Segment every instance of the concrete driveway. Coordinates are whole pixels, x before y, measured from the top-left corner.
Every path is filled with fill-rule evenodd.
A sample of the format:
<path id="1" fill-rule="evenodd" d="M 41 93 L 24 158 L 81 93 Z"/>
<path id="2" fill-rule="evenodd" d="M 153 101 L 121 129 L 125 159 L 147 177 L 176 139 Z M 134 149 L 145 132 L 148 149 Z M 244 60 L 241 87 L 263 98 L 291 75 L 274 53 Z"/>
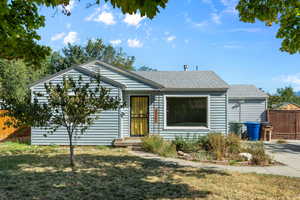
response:
<path id="1" fill-rule="evenodd" d="M 275 141 L 271 143 L 265 142 L 265 145 L 268 153 L 274 157 L 274 159 L 286 165 L 286 166 L 289 172 L 290 170 L 290 175 L 292 176 L 296 174 L 300 174 L 300 140 L 288 140 L 286 144 L 277 144 Z"/>

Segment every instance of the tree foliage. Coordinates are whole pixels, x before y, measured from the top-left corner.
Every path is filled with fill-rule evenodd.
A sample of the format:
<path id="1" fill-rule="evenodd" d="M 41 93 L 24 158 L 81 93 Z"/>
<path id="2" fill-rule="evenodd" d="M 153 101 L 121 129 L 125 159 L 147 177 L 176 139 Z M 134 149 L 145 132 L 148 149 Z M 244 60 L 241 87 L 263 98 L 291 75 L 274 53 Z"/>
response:
<path id="1" fill-rule="evenodd" d="M 288 52 L 292 54 L 296 53 L 300 53 L 300 0 L 240 0 L 236 8 L 239 12 L 240 20 L 244 22 L 254 23 L 258 20 L 265 22 L 268 27 L 275 23 L 279 25 L 279 28 L 276 37 L 282 39 L 283 39 L 282 44 L 280 50 Z"/>
<path id="2" fill-rule="evenodd" d="M 289 87 L 279 88 L 278 88 L 275 94 L 271 95 L 269 95 L 268 106 L 269 108 L 273 108 L 274 106 L 279 104 L 282 103 L 286 102 L 298 104 L 300 105 L 300 97 L 296 95 L 292 87 L 288 86 Z"/>
<path id="3" fill-rule="evenodd" d="M 26 96 L 29 91 L 28 85 L 33 82 L 38 80 L 43 77 L 49 73 L 49 68 L 48 70 L 49 65 L 47 60 L 43 61 L 40 65 L 41 67 L 37 69 L 30 65 L 26 65 L 22 60 L 8 60 L 0 59 L 0 97 L 1 99 L 10 97 L 15 98 L 21 101 L 25 100 L 27 98 Z"/>
<path id="4" fill-rule="evenodd" d="M 101 86 L 100 77 L 98 77 L 89 81 L 83 80 L 81 76 L 76 81 L 71 77 L 63 77 L 63 81 L 59 84 L 45 83 L 46 94 L 36 93 L 33 102 L 28 98 L 22 102 L 15 98 L 7 98 L 0 104 L 9 111 L 1 115 L 12 117 L 15 121 L 9 121 L 7 125 L 21 126 L 25 124 L 28 125 L 41 127 L 47 130 L 47 134 L 44 135 L 46 138 L 48 134 L 56 134 L 56 130 L 61 127 L 65 128 L 68 135 L 70 151 L 70 163 L 73 168 L 74 164 L 74 146 L 73 139 L 77 138 L 87 130 L 99 116 L 99 112 L 106 110 L 114 110 L 122 107 L 121 100 L 117 97 L 110 96 L 110 90 Z M 40 102 L 37 97 L 43 98 L 43 102 Z"/>
<path id="5" fill-rule="evenodd" d="M 116 109 L 121 106 L 121 100 L 117 97 L 113 97 L 109 95 L 109 90 L 100 85 L 100 76 L 95 81 L 91 80 L 91 82 L 84 82 L 81 76 L 77 81 L 70 77 L 68 78 L 64 77 L 62 84 L 53 85 L 51 82 L 49 84 L 45 84 L 47 101 L 48 103 L 43 106 L 47 109 L 48 118 L 43 125 L 49 130 L 49 133 L 55 134 L 55 131 L 60 127 L 65 127 L 67 131 L 68 135 L 70 151 L 70 163 L 73 168 L 74 164 L 74 150 L 73 141 L 74 137 L 78 137 L 78 134 L 83 134 L 92 124 L 100 116 L 95 114 L 105 110 Z"/>
<path id="6" fill-rule="evenodd" d="M 50 54 L 50 48 L 37 43 L 41 38 L 37 31 L 37 30 L 45 26 L 45 17 L 39 13 L 39 6 L 53 7 L 54 8 L 59 6 L 63 7 L 62 12 L 67 15 L 71 14 L 69 10 L 64 8 L 69 4 L 70 0 L 5 0 L 0 1 L 0 58 L 10 59 L 8 60 L 17 59 L 24 59 L 28 64 L 39 65 L 46 56 Z M 131 14 L 139 11 L 142 16 L 146 16 L 152 19 L 159 11 L 159 7 L 164 8 L 169 0 L 102 0 L 104 1 L 96 0 L 90 0 L 85 2 L 89 5 L 99 5 L 103 2 L 111 3 L 113 7 L 121 8 L 122 12 Z"/>
<path id="7" fill-rule="evenodd" d="M 97 59 L 112 65 L 129 70 L 134 70 L 133 64 L 135 60 L 135 56 L 127 56 L 120 47 L 118 50 L 110 45 L 105 45 L 101 39 L 97 39 L 95 40 L 88 40 L 87 44 L 82 46 L 80 45 L 76 45 L 68 44 L 68 46 L 62 49 L 62 54 L 58 52 L 53 52 L 51 59 L 51 68 L 53 73 L 65 69 L 74 65 L 82 64 L 88 62 L 88 61 Z"/>
<path id="8" fill-rule="evenodd" d="M 141 67 L 136 70 L 138 71 L 157 71 L 157 69 L 154 69 L 150 67 L 143 65 L 145 66 L 141 66 Z"/>

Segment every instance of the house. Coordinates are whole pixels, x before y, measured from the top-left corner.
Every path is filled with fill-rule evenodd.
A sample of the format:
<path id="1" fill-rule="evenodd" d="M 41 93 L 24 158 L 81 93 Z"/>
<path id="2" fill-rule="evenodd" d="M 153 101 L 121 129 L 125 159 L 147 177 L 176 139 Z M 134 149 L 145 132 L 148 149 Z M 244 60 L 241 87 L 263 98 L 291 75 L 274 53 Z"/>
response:
<path id="1" fill-rule="evenodd" d="M 272 104 L 272 109 L 275 110 L 300 110 L 300 106 L 297 104 L 288 102 L 284 102 L 279 104 L 273 105 Z"/>
<path id="2" fill-rule="evenodd" d="M 118 68 L 99 61 L 94 61 L 83 65 L 72 67 L 45 78 L 31 85 L 31 90 L 34 98 L 34 92 L 45 93 L 44 83 L 50 81 L 53 83 L 61 83 L 64 76 L 71 76 L 75 79 L 81 75 L 84 81 L 88 81 L 99 73 L 101 77 L 101 84 L 105 87 L 110 89 L 110 95 L 119 97 L 126 103 L 125 107 L 118 110 L 110 110 L 99 113 L 100 117 L 85 133 L 78 138 L 75 138 L 75 144 L 80 145 L 111 145 L 114 140 L 119 138 L 143 136 L 150 134 L 158 134 L 167 139 L 173 139 L 177 136 L 196 135 L 204 135 L 210 132 L 228 133 L 228 117 L 227 113 L 228 107 L 228 90 L 230 86 L 216 74 L 211 71 L 165 71 L 133 72 Z M 32 127 L 32 132 L 31 143 L 38 145 L 46 145 L 51 144 L 66 145 L 68 142 L 66 131 L 62 128 L 58 129 L 55 133 L 44 137 L 45 129 L 38 127 Z M 46 97 L 37 97 L 40 102 L 46 102 Z"/>
<path id="3" fill-rule="evenodd" d="M 267 99 L 268 101 L 268 95 L 253 85 L 237 85 L 230 85 L 228 92 L 228 122 L 245 122 L 249 121 L 264 122 L 267 120 L 266 112 L 268 104 Z"/>

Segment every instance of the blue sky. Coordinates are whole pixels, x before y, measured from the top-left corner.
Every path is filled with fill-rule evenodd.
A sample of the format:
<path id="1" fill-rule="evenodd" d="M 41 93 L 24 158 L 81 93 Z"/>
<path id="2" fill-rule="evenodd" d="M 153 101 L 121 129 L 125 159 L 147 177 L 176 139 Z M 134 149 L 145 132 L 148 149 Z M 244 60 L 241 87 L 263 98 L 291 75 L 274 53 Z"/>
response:
<path id="1" fill-rule="evenodd" d="M 61 49 L 68 42 L 76 44 L 84 44 L 88 39 L 101 38 L 108 44 L 123 48 L 127 54 L 136 57 L 135 65 L 139 67 L 144 65 L 161 70 L 182 70 L 184 64 L 188 64 L 193 71 L 197 65 L 199 70 L 212 70 L 219 74 L 224 80 L 231 84 L 253 84 L 269 92 L 274 92 L 276 88 L 290 85 L 300 91 L 300 55 L 290 55 L 279 50 L 281 41 L 275 37 L 278 26 L 266 27 L 261 21 L 253 24 L 239 22 L 238 13 L 234 10 L 237 0 L 169 0 L 168 5 L 152 20 L 135 15 L 123 15 L 119 9 L 114 9 L 108 4 L 86 8 L 86 2 L 71 1 L 69 8 L 72 12 L 72 16 L 64 16 L 59 9 L 53 9 L 41 8 L 41 12 L 46 16 L 46 27 L 39 30 L 42 37 L 41 43 L 49 46 L 56 50 Z"/>

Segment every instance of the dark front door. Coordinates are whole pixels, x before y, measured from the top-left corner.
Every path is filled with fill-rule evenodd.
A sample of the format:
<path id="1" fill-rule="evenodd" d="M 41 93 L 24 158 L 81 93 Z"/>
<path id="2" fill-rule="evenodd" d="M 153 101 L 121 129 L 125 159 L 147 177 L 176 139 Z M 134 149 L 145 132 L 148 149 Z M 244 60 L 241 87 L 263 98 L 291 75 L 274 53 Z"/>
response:
<path id="1" fill-rule="evenodd" d="M 148 135 L 149 127 L 149 97 L 147 96 L 131 96 L 130 101 L 130 117 L 131 121 L 130 122 L 130 128 L 131 136 L 143 136 Z"/>

